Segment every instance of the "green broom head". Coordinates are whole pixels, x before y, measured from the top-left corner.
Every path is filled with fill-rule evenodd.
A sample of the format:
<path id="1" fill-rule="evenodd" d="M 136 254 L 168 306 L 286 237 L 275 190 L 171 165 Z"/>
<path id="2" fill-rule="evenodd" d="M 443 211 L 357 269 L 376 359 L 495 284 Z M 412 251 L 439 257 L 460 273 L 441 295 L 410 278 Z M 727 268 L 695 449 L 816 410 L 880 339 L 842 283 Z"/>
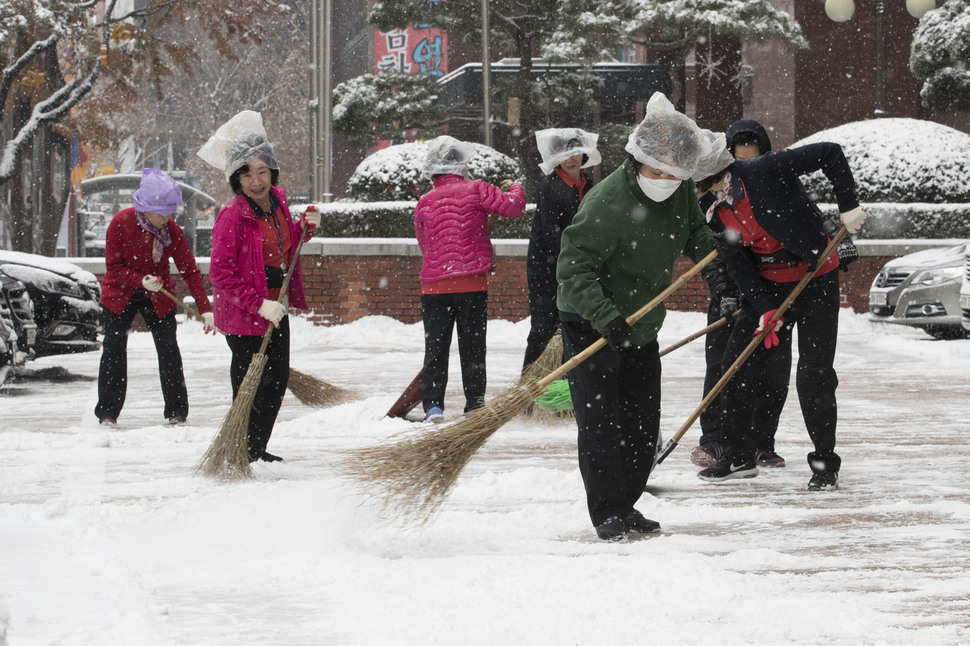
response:
<path id="1" fill-rule="evenodd" d="M 556 413 L 572 410 L 573 405 L 567 379 L 560 379 L 552 382 L 543 394 L 535 400 L 536 405 L 544 410 Z"/>

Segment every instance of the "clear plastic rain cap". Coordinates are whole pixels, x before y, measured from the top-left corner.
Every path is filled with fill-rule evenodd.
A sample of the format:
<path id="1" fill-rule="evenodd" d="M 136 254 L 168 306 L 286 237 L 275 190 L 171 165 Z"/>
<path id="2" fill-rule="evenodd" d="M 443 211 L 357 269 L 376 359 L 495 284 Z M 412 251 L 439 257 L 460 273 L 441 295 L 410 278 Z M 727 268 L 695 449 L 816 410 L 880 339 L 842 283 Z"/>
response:
<path id="1" fill-rule="evenodd" d="M 275 170 L 279 169 L 272 146 L 268 141 L 260 112 L 247 110 L 238 113 L 219 128 L 196 154 L 212 166 L 225 172 L 227 182 L 233 173 L 250 163 L 256 166 L 265 166 Z"/>
<path id="2" fill-rule="evenodd" d="M 641 163 L 668 173 L 684 181 L 692 176 L 700 159 L 710 153 L 710 143 L 701 130 L 690 118 L 679 112 L 662 93 L 656 92 L 647 104 L 645 117 L 629 136 L 625 150 Z"/>
<path id="3" fill-rule="evenodd" d="M 436 175 L 453 174 L 464 176 L 468 162 L 476 153 L 474 146 L 470 143 L 461 141 L 446 135 L 442 135 L 428 142 L 427 147 L 427 155 L 420 171 L 424 177 L 430 178 Z"/>
<path id="4" fill-rule="evenodd" d="M 165 216 L 173 215 L 183 200 L 180 188 L 176 181 L 161 170 L 152 168 L 144 168 L 139 188 L 132 194 L 132 201 L 137 211 L 143 212 L 154 213 Z"/>
<path id="5" fill-rule="evenodd" d="M 602 162 L 601 155 L 597 149 L 598 134 L 590 133 L 578 128 L 553 128 L 537 131 L 535 134 L 537 147 L 542 159 L 539 167 L 545 175 L 554 171 L 557 166 L 570 157 L 582 154 L 587 156 L 586 162 L 582 164 L 583 168 L 595 166 Z"/>
<path id="6" fill-rule="evenodd" d="M 712 147 L 708 154 L 701 157 L 692 178 L 696 182 L 716 174 L 730 166 L 734 159 L 730 152 L 727 148 L 725 134 L 702 129 L 702 132 Z"/>

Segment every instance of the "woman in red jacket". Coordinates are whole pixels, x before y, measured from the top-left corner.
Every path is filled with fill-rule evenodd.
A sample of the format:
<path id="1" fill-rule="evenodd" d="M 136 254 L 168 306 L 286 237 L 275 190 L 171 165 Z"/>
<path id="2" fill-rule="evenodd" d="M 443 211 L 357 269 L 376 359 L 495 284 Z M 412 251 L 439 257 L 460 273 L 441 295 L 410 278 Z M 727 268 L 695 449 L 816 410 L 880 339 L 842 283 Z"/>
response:
<path id="1" fill-rule="evenodd" d="M 170 274 L 169 259 L 173 259 L 203 316 L 205 332 L 214 332 L 213 316 L 200 272 L 182 230 L 171 218 L 182 200 L 181 192 L 176 182 L 159 169 L 145 168 L 139 188 L 132 196 L 134 207 L 122 210 L 115 215 L 107 230 L 105 246 L 106 271 L 102 284 L 102 299 L 104 338 L 98 385 L 99 398 L 95 412 L 101 424 L 116 424 L 126 398 L 127 376 L 127 342 L 129 330 L 136 314 L 141 314 L 152 334 L 158 357 L 159 372 L 164 403 L 164 417 L 172 424 L 184 424 L 188 413 L 188 402 L 181 357 L 176 338 L 175 304 L 159 292 L 163 288 L 174 293 L 175 284 Z"/>

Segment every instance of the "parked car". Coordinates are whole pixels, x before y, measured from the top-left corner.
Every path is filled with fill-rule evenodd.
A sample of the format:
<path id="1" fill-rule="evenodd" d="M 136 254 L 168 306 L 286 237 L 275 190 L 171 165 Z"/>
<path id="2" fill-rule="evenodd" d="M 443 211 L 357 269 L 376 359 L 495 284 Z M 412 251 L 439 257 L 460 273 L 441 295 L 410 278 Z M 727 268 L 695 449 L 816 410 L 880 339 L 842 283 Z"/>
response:
<path id="1" fill-rule="evenodd" d="M 958 245 L 942 248 L 923 250 L 894 259 L 886 263 L 874 279 L 869 294 L 870 320 L 918 327 L 937 339 L 951 339 L 964 338 L 969 335 L 961 323 L 961 283 L 965 270 L 967 241 Z"/>
<path id="2" fill-rule="evenodd" d="M 33 347 L 36 357 L 98 350 L 101 346 L 98 337 L 101 320 L 100 296 L 101 288 L 94 274 L 66 261 L 18 252 L 0 251 L 0 273 L 23 283 L 31 300 L 36 331 L 36 338 Z"/>
<path id="3" fill-rule="evenodd" d="M 0 272 L 0 316 L 15 337 L 7 344 L 12 352 L 11 365 L 22 365 L 25 361 L 34 357 L 37 332 L 37 328 L 33 313 L 33 305 L 26 287 L 23 283 Z"/>
<path id="4" fill-rule="evenodd" d="M 970 334 L 970 244 L 968 244 L 966 250 L 964 268 L 960 293 L 961 320 L 964 329 Z"/>

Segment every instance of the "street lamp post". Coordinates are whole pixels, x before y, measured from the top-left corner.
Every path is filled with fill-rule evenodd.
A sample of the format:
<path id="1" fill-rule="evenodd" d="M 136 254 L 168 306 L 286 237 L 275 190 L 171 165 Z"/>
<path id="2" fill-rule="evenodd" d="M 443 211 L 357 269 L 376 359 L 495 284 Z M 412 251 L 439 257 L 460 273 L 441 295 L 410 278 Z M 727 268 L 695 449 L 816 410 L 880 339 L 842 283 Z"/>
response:
<path id="1" fill-rule="evenodd" d="M 880 117 L 888 115 L 886 101 L 885 78 L 886 65 L 885 56 L 885 28 L 886 0 L 877 0 L 875 4 L 876 14 L 875 38 L 876 42 L 876 95 L 873 116 Z M 855 10 L 855 4 L 853 0 L 826 0 L 824 7 L 826 15 L 833 21 L 841 23 L 851 19 Z M 926 12 L 935 8 L 935 0 L 906 0 L 907 11 L 914 17 L 920 19 Z"/>
<path id="2" fill-rule="evenodd" d="M 482 34 L 482 73 L 484 132 L 484 145 L 491 147 L 492 143 L 492 136 L 490 118 L 491 109 L 490 104 L 490 74 L 489 27 L 489 11 L 488 0 L 481 0 Z"/>
<path id="3" fill-rule="evenodd" d="M 311 124 L 312 194 L 311 199 L 329 203 L 332 199 L 332 99 L 331 95 L 332 79 L 331 75 L 332 61 L 332 0 L 313 0 L 310 15 L 311 49 L 312 60 L 311 71 Z"/>

